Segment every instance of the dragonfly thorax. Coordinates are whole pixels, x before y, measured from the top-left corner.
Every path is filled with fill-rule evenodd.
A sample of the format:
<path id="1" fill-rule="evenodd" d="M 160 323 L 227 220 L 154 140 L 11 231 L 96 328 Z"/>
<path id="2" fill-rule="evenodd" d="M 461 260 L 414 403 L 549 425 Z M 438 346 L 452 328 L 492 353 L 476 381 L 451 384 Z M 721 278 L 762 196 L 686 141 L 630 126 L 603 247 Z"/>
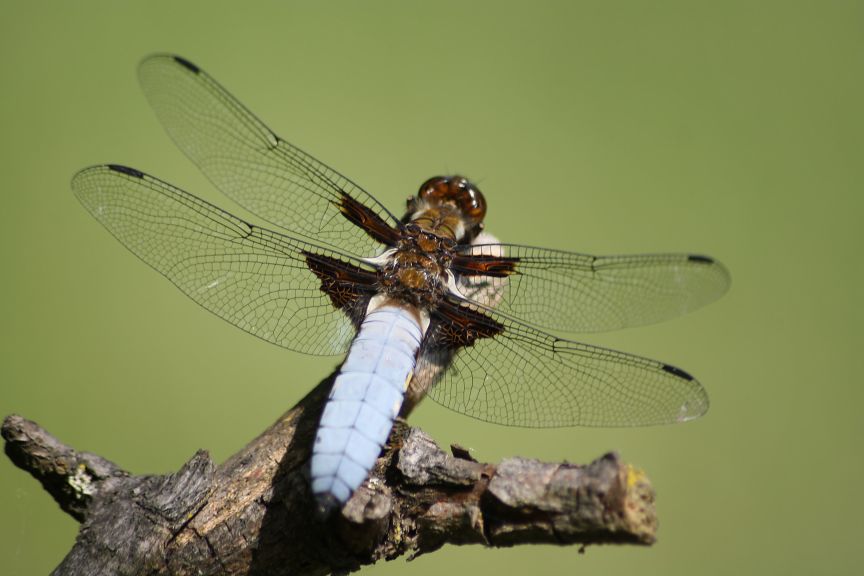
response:
<path id="1" fill-rule="evenodd" d="M 433 308 L 447 290 L 447 273 L 453 257 L 454 241 L 423 230 L 419 225 L 410 224 L 404 227 L 404 233 L 392 254 L 381 268 L 380 283 L 383 290 L 390 296 L 403 302 L 428 309 Z"/>

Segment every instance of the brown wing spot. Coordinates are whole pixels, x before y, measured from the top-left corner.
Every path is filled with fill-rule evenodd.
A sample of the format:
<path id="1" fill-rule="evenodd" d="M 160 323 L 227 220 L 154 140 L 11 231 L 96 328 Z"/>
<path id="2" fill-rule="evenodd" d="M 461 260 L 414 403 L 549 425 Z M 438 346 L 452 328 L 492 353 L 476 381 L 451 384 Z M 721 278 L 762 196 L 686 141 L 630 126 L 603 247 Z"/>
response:
<path id="1" fill-rule="evenodd" d="M 520 259 L 516 257 L 509 257 L 486 255 L 458 255 L 453 258 L 451 266 L 452 270 L 462 275 L 472 276 L 475 275 L 483 275 L 493 277 L 505 277 L 518 273 L 517 265 Z"/>
<path id="2" fill-rule="evenodd" d="M 435 344 L 444 348 L 456 348 L 473 345 L 477 339 L 493 337 L 504 331 L 504 326 L 479 310 L 447 300 L 443 300 L 436 309 L 434 315 L 436 322 L 434 337 Z"/>
<path id="3" fill-rule="evenodd" d="M 348 194 L 343 193 L 339 202 L 338 207 L 343 215 L 350 221 L 361 228 L 371 237 L 377 241 L 390 246 L 395 245 L 400 236 L 399 231 L 387 224 L 379 215 L 369 208 L 356 200 Z"/>
<path id="4" fill-rule="evenodd" d="M 334 306 L 340 309 L 351 309 L 358 300 L 375 292 L 377 276 L 374 272 L 368 271 L 331 257 L 303 251 L 307 266 L 321 281 L 321 290 L 328 295 Z"/>

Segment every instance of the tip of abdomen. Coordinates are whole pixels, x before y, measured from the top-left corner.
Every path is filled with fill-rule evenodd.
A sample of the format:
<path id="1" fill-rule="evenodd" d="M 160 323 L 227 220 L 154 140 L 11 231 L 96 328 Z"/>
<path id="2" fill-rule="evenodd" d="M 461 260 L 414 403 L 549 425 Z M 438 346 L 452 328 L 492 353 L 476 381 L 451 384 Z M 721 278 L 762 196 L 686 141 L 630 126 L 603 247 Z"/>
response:
<path id="1" fill-rule="evenodd" d="M 319 516 L 326 519 L 330 516 L 337 510 L 341 509 L 343 503 L 334 495 L 328 492 L 324 492 L 322 493 L 316 493 L 315 496 L 317 506 L 316 510 Z"/>

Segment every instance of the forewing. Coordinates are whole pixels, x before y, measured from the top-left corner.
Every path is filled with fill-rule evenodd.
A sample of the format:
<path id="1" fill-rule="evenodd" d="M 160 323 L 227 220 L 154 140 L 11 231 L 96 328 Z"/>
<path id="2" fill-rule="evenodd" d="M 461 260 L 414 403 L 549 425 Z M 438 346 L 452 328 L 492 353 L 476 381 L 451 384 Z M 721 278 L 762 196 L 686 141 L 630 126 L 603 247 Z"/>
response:
<path id="1" fill-rule="evenodd" d="M 73 177 L 72 188 L 84 207 L 122 243 L 145 262 L 164 275 L 200 305 L 249 333 L 280 346 L 303 353 L 325 355 L 343 353 L 356 332 L 350 318 L 332 304 L 330 295 L 321 290 L 322 280 L 308 267 L 307 254 L 319 255 L 329 262 L 342 262 L 347 270 L 359 271 L 363 265 L 347 256 L 313 244 L 251 225 L 183 191 L 134 169 L 111 165 L 87 168 Z"/>
<path id="2" fill-rule="evenodd" d="M 428 350 L 422 354 L 416 371 L 431 387 L 427 394 L 435 401 L 457 412 L 482 420 L 510 426 L 541 427 L 586 426 L 632 426 L 664 424 L 692 420 L 708 410 L 708 397 L 701 385 L 686 372 L 665 363 L 555 337 L 486 309 L 463 304 L 453 304 L 449 317 L 465 317 L 458 329 L 446 321 L 434 323 L 426 343 Z M 476 339 L 461 348 L 466 330 Z"/>
<path id="3" fill-rule="evenodd" d="M 375 256 L 380 250 L 381 235 L 397 224 L 397 219 L 369 194 L 340 174 L 299 149 L 279 138 L 210 76 L 186 60 L 172 55 L 155 55 L 144 60 L 139 67 L 139 78 L 146 96 L 166 130 L 179 147 L 221 191 L 258 216 L 291 232 L 357 256 Z M 377 238 L 344 216 L 347 211 L 362 209 L 368 226 L 376 228 Z"/>
<path id="4" fill-rule="evenodd" d="M 706 256 L 679 254 L 627 255 L 603 257 L 509 244 L 484 244 L 460 247 L 460 255 L 453 260 L 452 269 L 456 274 L 456 284 L 463 296 L 527 323 L 548 329 L 566 332 L 593 332 L 650 324 L 671 318 L 699 308 L 719 298 L 730 286 L 730 275 L 722 264 Z"/>

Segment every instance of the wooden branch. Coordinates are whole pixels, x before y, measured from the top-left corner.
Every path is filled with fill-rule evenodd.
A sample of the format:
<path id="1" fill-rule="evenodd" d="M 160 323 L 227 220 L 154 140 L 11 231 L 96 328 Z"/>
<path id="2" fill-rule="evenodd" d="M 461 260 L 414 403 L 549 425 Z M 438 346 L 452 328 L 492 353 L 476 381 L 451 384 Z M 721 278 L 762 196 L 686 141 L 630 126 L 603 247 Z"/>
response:
<path id="1" fill-rule="evenodd" d="M 369 480 L 352 497 L 339 514 L 320 519 L 308 486 L 308 462 L 318 420 L 333 377 L 323 382 L 244 449 L 217 467 L 205 451 L 200 451 L 176 473 L 164 476 L 135 476 L 99 456 L 69 448 L 33 422 L 16 415 L 8 416 L 1 425 L 6 453 L 15 464 L 37 478 L 64 510 L 82 523 L 76 544 L 53 574 L 58 576 L 141 575 L 313 575 L 351 571 L 378 560 L 429 553 L 447 543 L 499 546 L 534 543 L 569 544 L 615 543 L 652 544 L 656 529 L 653 489 L 645 476 L 610 453 L 585 466 L 511 458 L 496 465 L 477 462 L 456 446 L 452 455 L 441 450 L 426 434 L 399 421 Z"/>

